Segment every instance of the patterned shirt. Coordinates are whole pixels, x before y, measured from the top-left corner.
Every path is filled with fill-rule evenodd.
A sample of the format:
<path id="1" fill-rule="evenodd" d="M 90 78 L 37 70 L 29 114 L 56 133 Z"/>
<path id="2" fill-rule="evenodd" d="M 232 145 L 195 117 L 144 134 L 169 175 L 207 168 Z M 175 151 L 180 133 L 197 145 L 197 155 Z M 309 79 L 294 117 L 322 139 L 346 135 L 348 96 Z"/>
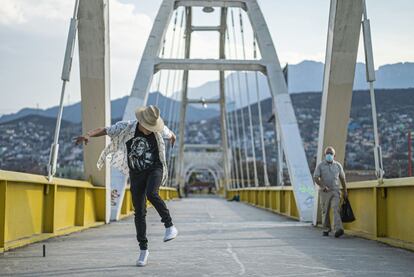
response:
<path id="1" fill-rule="evenodd" d="M 111 142 L 102 152 L 97 162 L 98 169 L 101 169 L 106 160 L 110 160 L 110 165 L 122 172 L 125 176 L 129 174 L 128 157 L 127 153 L 126 142 L 134 137 L 137 124 L 137 120 L 130 121 L 121 121 L 111 126 L 106 128 L 106 132 L 109 137 L 111 137 Z M 161 185 L 164 185 L 168 177 L 168 171 L 166 163 L 164 138 L 171 139 L 172 133 L 167 126 L 164 126 L 163 132 L 154 132 L 157 143 L 160 162 L 162 163 L 163 171 L 163 176 Z"/>

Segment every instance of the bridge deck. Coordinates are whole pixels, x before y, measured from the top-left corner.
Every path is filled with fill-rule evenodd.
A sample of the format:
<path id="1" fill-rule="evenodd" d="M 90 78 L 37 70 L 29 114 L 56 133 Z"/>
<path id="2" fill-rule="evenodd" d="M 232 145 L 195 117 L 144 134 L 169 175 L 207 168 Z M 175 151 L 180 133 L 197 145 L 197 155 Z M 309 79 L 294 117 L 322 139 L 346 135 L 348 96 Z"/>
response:
<path id="1" fill-rule="evenodd" d="M 47 258 L 42 257 L 42 242 L 4 253 L 0 258 L 0 275 L 27 276 L 63 276 L 67 275 L 92 276 L 173 276 L 312 276 L 414 276 L 414 253 L 394 248 L 372 241 L 346 236 L 340 239 L 321 237 L 321 231 L 306 224 L 302 224 L 274 214 L 241 203 L 227 202 L 221 199 L 204 197 L 168 202 L 175 223 L 181 233 L 176 240 L 166 243 L 162 242 L 163 228 L 154 209 L 148 210 L 148 223 L 150 247 L 150 257 L 148 267 L 138 268 L 134 266 L 137 251 L 132 218 L 108 225 L 63 237 L 51 239 L 45 243 L 47 247 Z"/>

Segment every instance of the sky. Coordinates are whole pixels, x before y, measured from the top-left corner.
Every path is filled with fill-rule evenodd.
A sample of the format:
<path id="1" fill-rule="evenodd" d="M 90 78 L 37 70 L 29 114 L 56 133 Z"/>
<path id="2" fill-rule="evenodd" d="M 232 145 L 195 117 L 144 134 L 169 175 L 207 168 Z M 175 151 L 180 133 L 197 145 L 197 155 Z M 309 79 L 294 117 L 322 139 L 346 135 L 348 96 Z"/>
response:
<path id="1" fill-rule="evenodd" d="M 73 12 L 74 0 L 2 0 L 0 7 L 0 115 L 15 112 L 25 107 L 44 108 L 58 105 L 60 96 L 61 84 L 60 78 L 70 18 Z M 324 62 L 330 0 L 258 0 L 272 36 L 281 64 L 296 64 L 306 59 Z M 114 99 L 129 95 L 142 53 L 161 0 L 110 0 L 110 12 L 111 98 Z M 414 16 L 414 0 L 367 0 L 368 14 L 371 21 L 371 28 L 374 47 L 375 67 L 385 64 L 409 61 L 414 62 Z M 192 58 L 217 58 L 218 44 L 211 42 L 217 39 L 217 34 L 193 33 Z M 64 104 L 72 104 L 80 100 L 79 62 L 76 47 L 71 77 Z M 217 72 L 198 72 L 190 74 L 190 86 L 195 87 L 218 78 Z M 194 25 L 218 25 L 218 10 L 209 15 L 195 10 Z M 252 33 L 246 17 L 245 17 L 247 58 L 252 58 Z M 171 27 L 167 34 L 166 57 L 170 56 L 169 47 L 173 41 Z M 362 44 L 360 43 L 358 61 L 364 61 Z M 236 49 L 240 59 L 242 50 L 239 36 Z M 237 18 L 239 11 L 234 11 Z M 182 14 L 178 10 L 178 18 Z"/>

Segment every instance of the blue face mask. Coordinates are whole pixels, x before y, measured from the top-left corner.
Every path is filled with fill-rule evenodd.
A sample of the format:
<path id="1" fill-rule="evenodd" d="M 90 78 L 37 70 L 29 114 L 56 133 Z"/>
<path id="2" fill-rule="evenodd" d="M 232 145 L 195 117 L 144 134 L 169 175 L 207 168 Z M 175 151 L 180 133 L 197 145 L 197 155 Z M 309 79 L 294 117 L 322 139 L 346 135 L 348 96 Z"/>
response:
<path id="1" fill-rule="evenodd" d="M 333 162 L 334 158 L 334 155 L 330 154 L 326 154 L 325 157 L 326 161 L 329 162 Z"/>

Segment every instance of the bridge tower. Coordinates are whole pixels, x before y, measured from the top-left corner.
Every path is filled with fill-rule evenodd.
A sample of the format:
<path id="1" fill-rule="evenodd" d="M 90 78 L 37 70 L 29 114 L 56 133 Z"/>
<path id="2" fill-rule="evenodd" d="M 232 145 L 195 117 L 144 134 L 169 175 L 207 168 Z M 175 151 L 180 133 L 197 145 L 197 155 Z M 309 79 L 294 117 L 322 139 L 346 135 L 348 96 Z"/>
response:
<path id="1" fill-rule="evenodd" d="M 266 76 L 273 101 L 276 118 L 275 123 L 281 139 L 283 149 L 301 220 L 306 221 L 311 221 L 314 196 L 314 187 L 291 101 L 281 67 L 269 31 L 262 13 L 256 0 L 208 0 L 164 0 L 161 5 L 156 17 L 135 78 L 131 94 L 126 107 L 123 120 L 133 119 L 135 108 L 146 104 L 150 87 L 154 74 L 160 70 L 183 70 L 183 83 L 181 103 L 178 163 L 176 167 L 176 178 L 182 187 L 185 176 L 183 164 L 184 158 L 184 132 L 187 105 L 195 101 L 187 98 L 188 84 L 188 75 L 190 70 L 211 70 L 218 71 L 220 75 L 220 98 L 213 101 L 220 104 L 221 135 L 222 139 L 220 144 L 223 151 L 223 171 L 226 188 L 229 181 L 229 159 L 225 117 L 226 113 L 224 78 L 225 71 L 258 71 Z M 234 7 L 243 9 L 247 13 L 253 30 L 256 35 L 258 45 L 261 55 L 261 59 L 255 60 L 225 59 L 225 35 L 227 28 L 227 10 Z M 165 35 L 174 10 L 181 6 L 185 7 L 186 22 L 185 33 L 185 55 L 183 59 L 160 58 L 160 53 Z M 196 31 L 216 31 L 220 33 L 219 59 L 190 59 L 191 39 L 191 33 Z M 191 18 L 193 7 L 216 8 L 221 9 L 219 26 L 193 26 Z M 112 175 L 113 181 L 121 186 L 117 191 L 123 191 L 125 180 L 121 182 Z"/>

